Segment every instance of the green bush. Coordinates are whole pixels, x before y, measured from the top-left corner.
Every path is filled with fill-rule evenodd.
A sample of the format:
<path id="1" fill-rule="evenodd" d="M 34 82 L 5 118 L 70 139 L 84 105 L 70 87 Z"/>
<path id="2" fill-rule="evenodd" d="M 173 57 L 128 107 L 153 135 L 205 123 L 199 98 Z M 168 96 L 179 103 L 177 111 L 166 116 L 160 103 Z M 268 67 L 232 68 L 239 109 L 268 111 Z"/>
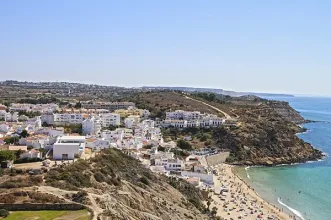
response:
<path id="1" fill-rule="evenodd" d="M 178 147 L 185 150 L 192 150 L 192 145 L 188 142 L 182 139 L 179 139 L 177 142 L 177 147 Z"/>
<path id="2" fill-rule="evenodd" d="M 4 209 L 0 209 L 0 217 L 2 217 L 7 218 L 5 217 L 9 216 L 9 214 L 8 210 Z"/>
<path id="3" fill-rule="evenodd" d="M 39 158 L 22 158 L 24 159 L 19 159 L 14 162 L 14 164 L 28 163 L 35 162 L 39 162 L 43 160 Z"/>
<path id="4" fill-rule="evenodd" d="M 149 185 L 149 183 L 148 179 L 144 176 L 140 178 L 140 181 L 146 185 Z"/>

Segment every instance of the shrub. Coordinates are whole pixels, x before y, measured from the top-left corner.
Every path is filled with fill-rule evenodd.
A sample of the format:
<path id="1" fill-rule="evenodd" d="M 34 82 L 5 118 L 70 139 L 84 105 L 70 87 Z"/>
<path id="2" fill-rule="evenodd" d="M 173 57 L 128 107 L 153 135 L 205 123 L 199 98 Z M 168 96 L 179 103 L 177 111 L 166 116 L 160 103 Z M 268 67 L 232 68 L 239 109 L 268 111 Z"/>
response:
<path id="1" fill-rule="evenodd" d="M 149 185 L 149 183 L 148 179 L 144 176 L 140 178 L 140 181 L 146 185 Z"/>
<path id="2" fill-rule="evenodd" d="M 179 139 L 177 142 L 177 147 L 178 147 L 185 150 L 192 150 L 192 145 L 188 142 L 182 139 Z"/>
<path id="3" fill-rule="evenodd" d="M 9 216 L 9 214 L 8 210 L 4 209 L 0 209 L 0 217 L 2 217 L 7 218 L 5 217 Z"/>
<path id="4" fill-rule="evenodd" d="M 43 160 L 39 158 L 22 158 L 24 159 L 19 159 L 14 162 L 14 164 L 28 163 L 35 162 L 39 162 Z"/>
<path id="5" fill-rule="evenodd" d="M 105 182 L 105 178 L 103 174 L 100 172 L 96 172 L 95 174 L 94 172 L 94 177 L 97 182 Z"/>
<path id="6" fill-rule="evenodd" d="M 86 199 L 87 195 L 88 196 L 87 192 L 83 191 L 79 191 L 79 192 L 73 195 L 72 197 L 72 201 L 80 203 L 84 203 Z"/>
<path id="7" fill-rule="evenodd" d="M 16 199 L 16 196 L 12 194 L 2 194 L 1 196 L 0 194 L 0 199 L 1 203 L 10 204 L 11 204 L 15 203 Z"/>

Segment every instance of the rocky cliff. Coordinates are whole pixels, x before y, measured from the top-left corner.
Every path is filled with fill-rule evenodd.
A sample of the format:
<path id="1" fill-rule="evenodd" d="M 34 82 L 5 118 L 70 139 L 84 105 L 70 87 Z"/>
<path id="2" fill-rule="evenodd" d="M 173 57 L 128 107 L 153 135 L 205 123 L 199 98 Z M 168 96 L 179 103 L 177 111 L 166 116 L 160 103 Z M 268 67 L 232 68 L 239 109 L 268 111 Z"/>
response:
<path id="1" fill-rule="evenodd" d="M 285 164 L 303 162 L 320 159 L 323 156 L 321 151 L 315 149 L 309 144 L 298 138 L 296 134 L 302 131 L 298 124 L 306 121 L 287 103 L 283 102 L 271 101 L 273 102 L 264 102 L 257 106 L 253 107 L 238 108 L 235 113 L 240 116 L 240 126 L 231 129 L 221 128 L 224 130 L 215 136 L 219 145 L 225 148 L 230 146 L 231 154 L 227 162 L 242 164 L 266 165 Z"/>

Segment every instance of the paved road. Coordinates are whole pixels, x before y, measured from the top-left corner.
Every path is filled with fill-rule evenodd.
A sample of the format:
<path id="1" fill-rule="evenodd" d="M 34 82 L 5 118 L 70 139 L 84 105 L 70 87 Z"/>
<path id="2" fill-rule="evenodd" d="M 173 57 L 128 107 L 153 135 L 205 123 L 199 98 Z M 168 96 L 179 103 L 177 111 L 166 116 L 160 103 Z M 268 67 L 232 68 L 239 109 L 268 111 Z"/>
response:
<path id="1" fill-rule="evenodd" d="M 232 117 L 230 115 L 223 111 L 213 106 L 202 101 L 191 98 L 192 97 L 184 96 L 188 99 L 189 99 L 193 100 L 197 102 L 199 102 L 217 111 L 221 113 L 225 116 L 226 119 L 232 119 Z"/>

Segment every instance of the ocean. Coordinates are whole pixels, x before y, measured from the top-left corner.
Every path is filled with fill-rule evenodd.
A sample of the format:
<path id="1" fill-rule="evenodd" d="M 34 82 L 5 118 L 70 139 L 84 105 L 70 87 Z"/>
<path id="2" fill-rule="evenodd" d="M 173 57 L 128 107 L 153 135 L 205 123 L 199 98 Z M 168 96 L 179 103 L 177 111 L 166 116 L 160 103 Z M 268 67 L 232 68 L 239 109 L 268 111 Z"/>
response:
<path id="1" fill-rule="evenodd" d="M 272 167 L 252 167 L 239 170 L 239 175 L 249 182 L 249 183 L 257 192 L 261 197 L 283 209 L 286 212 L 292 215 L 297 215 L 297 219 L 308 220 L 331 220 L 331 158 L 327 157 L 323 161 L 311 162 L 302 164 Z M 273 99 L 288 101 L 292 107 L 298 111 L 306 119 L 314 120 L 319 122 L 306 124 L 302 125 L 309 130 L 297 136 L 310 143 L 315 147 L 331 156 L 331 98 L 300 97 L 278 98 Z"/>

